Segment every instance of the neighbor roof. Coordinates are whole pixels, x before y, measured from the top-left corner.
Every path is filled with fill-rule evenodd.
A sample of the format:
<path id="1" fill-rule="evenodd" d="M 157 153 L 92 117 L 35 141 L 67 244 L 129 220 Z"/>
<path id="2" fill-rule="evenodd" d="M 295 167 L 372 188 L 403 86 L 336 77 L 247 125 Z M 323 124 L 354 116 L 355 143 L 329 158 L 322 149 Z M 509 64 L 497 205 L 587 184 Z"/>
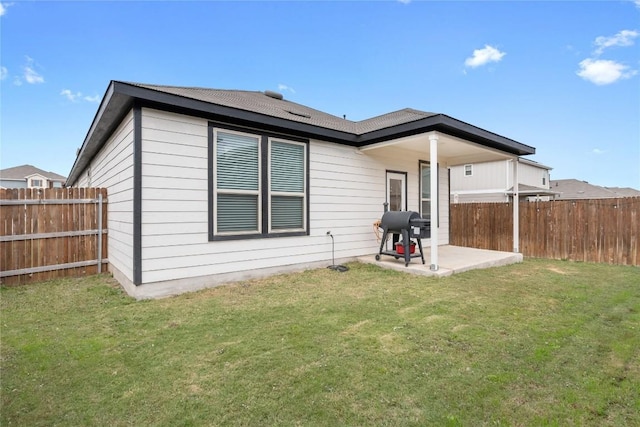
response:
<path id="1" fill-rule="evenodd" d="M 520 183 L 518 186 L 518 191 L 520 196 L 543 195 L 555 196 L 559 194 L 555 191 L 548 189 L 532 186 Z M 507 194 L 513 194 L 513 186 L 507 190 Z"/>
<path id="2" fill-rule="evenodd" d="M 29 176 L 37 174 L 45 177 L 50 180 L 64 182 L 67 178 L 63 176 L 52 172 L 48 172 L 31 165 L 22 165 L 18 166 L 0 170 L 0 178 L 8 180 L 24 180 Z"/>
<path id="3" fill-rule="evenodd" d="M 559 180 L 550 180 L 550 189 L 559 193 L 558 200 L 591 199 L 614 198 L 640 196 L 640 191 L 629 188 L 625 189 L 617 188 L 608 188 L 588 183 L 588 182 L 575 179 L 563 179 Z"/>
<path id="4" fill-rule="evenodd" d="M 615 193 L 620 197 L 640 197 L 640 191 L 629 187 L 604 187 L 604 188 Z"/>
<path id="5" fill-rule="evenodd" d="M 72 184 L 84 169 L 128 111 L 135 105 L 184 113 L 213 120 L 247 126 L 258 126 L 262 128 L 308 138 L 314 138 L 359 147 L 403 137 L 431 131 L 438 131 L 489 147 L 517 155 L 535 154 L 534 148 L 442 114 L 421 111 L 408 108 L 356 122 L 283 99 L 282 95 L 271 92 L 245 91 L 157 85 L 111 81 L 70 173 L 68 181 Z"/>

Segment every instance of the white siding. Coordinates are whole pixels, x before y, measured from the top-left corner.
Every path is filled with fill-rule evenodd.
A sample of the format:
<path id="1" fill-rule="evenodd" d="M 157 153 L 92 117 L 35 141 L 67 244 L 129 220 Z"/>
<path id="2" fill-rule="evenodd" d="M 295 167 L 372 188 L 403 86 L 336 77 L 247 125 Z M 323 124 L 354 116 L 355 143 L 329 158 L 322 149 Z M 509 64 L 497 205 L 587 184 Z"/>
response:
<path id="1" fill-rule="evenodd" d="M 376 253 L 379 246 L 373 231 L 373 222 L 381 217 L 385 198 L 385 170 L 407 171 L 409 210 L 419 210 L 419 158 L 401 154 L 395 151 L 361 154 L 354 149 L 337 144 L 315 141 L 310 141 L 310 193 L 310 236 L 208 242 L 208 195 L 207 120 L 148 109 L 142 109 L 142 283 L 148 283 L 282 266 L 331 260 L 331 239 L 326 233 L 330 230 L 335 239 L 335 258 L 352 257 Z M 448 186 L 446 169 L 440 168 L 440 199 L 442 208 L 440 222 L 440 239 L 443 244 L 448 243 Z"/>
<path id="2" fill-rule="evenodd" d="M 377 165 L 381 170 L 375 180 L 380 180 L 382 187 L 382 192 L 379 196 L 378 213 L 382 210 L 382 204 L 385 198 L 385 171 L 390 170 L 407 172 L 407 187 L 408 211 L 420 211 L 420 196 L 419 192 L 420 184 L 420 161 L 429 161 L 429 153 L 422 153 L 400 149 L 396 147 L 390 146 L 377 150 L 369 151 L 371 158 L 376 160 Z M 448 170 L 439 164 L 438 178 L 439 208 L 439 224 L 432 224 L 432 233 L 437 225 L 439 232 L 438 236 L 440 245 L 449 244 L 449 185 Z M 423 239 L 423 245 L 430 245 L 429 239 Z"/>
<path id="3" fill-rule="evenodd" d="M 511 186 L 510 177 L 510 172 L 507 167 L 512 164 L 507 160 L 501 160 L 492 162 L 476 163 L 472 164 L 472 176 L 464 176 L 464 165 L 451 166 L 451 189 L 452 193 L 458 191 L 462 192 L 484 190 L 505 190 Z"/>
<path id="4" fill-rule="evenodd" d="M 547 169 L 538 167 L 525 163 L 520 162 L 518 172 L 519 182 L 523 184 L 540 188 L 549 189 L 549 173 Z M 544 177 L 544 183 L 542 182 Z"/>
<path id="5" fill-rule="evenodd" d="M 115 131 L 92 161 L 90 167 L 84 170 L 75 185 L 81 187 L 87 186 L 108 188 L 108 254 L 109 264 L 124 274 L 129 280 L 133 281 L 133 122 L 133 113 L 129 112 Z"/>
<path id="6" fill-rule="evenodd" d="M 464 176 L 464 165 L 451 166 L 451 185 L 452 203 L 484 202 L 507 202 L 511 199 L 507 192 L 513 188 L 513 160 L 500 160 L 491 162 L 473 163 L 473 176 Z M 545 189 L 549 189 L 549 173 L 547 169 L 523 162 L 518 164 L 518 183 Z"/>

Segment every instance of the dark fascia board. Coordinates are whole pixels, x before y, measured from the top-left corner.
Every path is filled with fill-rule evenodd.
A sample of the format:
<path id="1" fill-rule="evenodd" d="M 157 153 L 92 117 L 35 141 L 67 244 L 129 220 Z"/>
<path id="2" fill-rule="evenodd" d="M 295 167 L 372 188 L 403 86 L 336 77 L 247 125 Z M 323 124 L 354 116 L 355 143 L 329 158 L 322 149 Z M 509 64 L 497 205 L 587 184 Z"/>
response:
<path id="1" fill-rule="evenodd" d="M 364 146 L 399 138 L 424 133 L 431 131 L 438 131 L 453 136 L 457 137 L 489 147 L 517 155 L 527 155 L 535 153 L 535 148 L 485 130 L 453 118 L 443 114 L 437 114 L 423 119 L 375 131 L 364 134 L 359 137 L 359 146 Z"/>
<path id="2" fill-rule="evenodd" d="M 489 147 L 517 155 L 535 154 L 535 148 L 520 143 L 442 114 L 438 114 L 414 121 L 378 130 L 360 135 L 284 119 L 239 109 L 214 104 L 117 81 L 111 81 L 68 177 L 67 182 L 73 185 L 112 132 L 117 127 L 124 116 L 132 107 L 134 103 L 151 105 L 169 111 L 181 111 L 214 120 L 231 122 L 294 135 L 306 138 L 314 138 L 356 147 L 361 147 L 402 137 L 433 131 L 437 131 L 465 139 Z"/>
<path id="3" fill-rule="evenodd" d="M 244 110 L 223 106 L 170 94 L 117 81 L 111 81 L 67 179 L 68 184 L 73 185 L 112 132 L 117 127 L 124 116 L 131 108 L 135 102 L 141 105 L 147 105 L 169 111 L 177 111 L 212 119 L 245 125 L 256 124 L 262 129 L 279 131 L 307 138 L 318 138 L 328 141 L 356 146 L 356 136 L 352 134 L 307 124 L 269 116 Z"/>
<path id="4" fill-rule="evenodd" d="M 133 100 L 116 92 L 115 82 L 111 81 L 107 89 L 85 138 L 67 179 L 67 184 L 71 186 L 75 184 L 81 173 L 90 163 L 108 137 L 120 123 L 122 116 L 127 113 L 133 104 Z"/>
<path id="5" fill-rule="evenodd" d="M 205 114 L 208 118 L 212 116 L 229 118 L 233 122 L 260 124 L 261 129 L 267 126 L 273 129 L 283 129 L 307 137 L 311 135 L 337 142 L 350 142 L 355 145 L 356 136 L 350 133 L 275 117 L 240 109 L 224 106 L 154 90 L 120 82 L 115 82 L 117 92 L 141 100 L 167 106 L 171 109 L 181 109 Z"/>

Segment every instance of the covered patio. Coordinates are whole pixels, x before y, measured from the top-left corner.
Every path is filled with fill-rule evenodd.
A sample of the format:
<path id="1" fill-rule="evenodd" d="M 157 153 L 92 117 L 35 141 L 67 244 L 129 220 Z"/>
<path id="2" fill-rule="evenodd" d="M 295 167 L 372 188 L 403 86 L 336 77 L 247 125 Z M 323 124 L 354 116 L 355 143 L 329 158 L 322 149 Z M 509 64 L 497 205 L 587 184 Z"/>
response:
<path id="1" fill-rule="evenodd" d="M 375 262 L 384 267 L 392 268 L 400 264 L 404 270 L 434 276 L 444 276 L 467 270 L 509 264 L 522 261 L 522 256 L 519 252 L 519 203 L 513 203 L 513 253 L 490 251 L 452 246 L 448 245 L 448 230 L 449 194 L 443 194 L 443 189 L 439 188 L 439 170 L 447 169 L 451 166 L 505 159 L 512 160 L 511 175 L 512 182 L 518 182 L 518 167 L 520 156 L 534 153 L 535 149 L 518 142 L 450 118 L 443 115 L 441 130 L 434 130 L 367 145 L 358 149 L 365 154 L 390 155 L 399 150 L 406 153 L 407 157 L 428 159 L 428 163 L 438 167 L 430 167 L 429 186 L 429 207 L 420 213 L 431 222 L 431 238 L 423 240 L 425 267 L 418 260 L 405 267 L 403 259 L 397 262 L 391 257 L 383 257 L 380 261 L 361 259 L 365 262 Z M 519 188 L 515 186 L 513 196 L 516 201 L 519 197 Z M 446 217 L 446 224 L 441 220 Z"/>
<path id="2" fill-rule="evenodd" d="M 386 269 L 391 269 L 412 274 L 436 277 L 444 277 L 475 269 L 481 269 L 502 266 L 518 263 L 523 261 L 522 253 L 505 252 L 448 245 L 438 247 L 439 268 L 435 270 L 430 269 L 429 262 L 431 258 L 431 250 L 428 245 L 424 245 L 424 251 L 425 265 L 422 264 L 420 258 L 413 258 L 406 268 L 404 258 L 396 259 L 391 256 L 383 256 L 377 262 L 374 255 L 359 257 L 358 261 L 365 263 L 374 264 Z"/>

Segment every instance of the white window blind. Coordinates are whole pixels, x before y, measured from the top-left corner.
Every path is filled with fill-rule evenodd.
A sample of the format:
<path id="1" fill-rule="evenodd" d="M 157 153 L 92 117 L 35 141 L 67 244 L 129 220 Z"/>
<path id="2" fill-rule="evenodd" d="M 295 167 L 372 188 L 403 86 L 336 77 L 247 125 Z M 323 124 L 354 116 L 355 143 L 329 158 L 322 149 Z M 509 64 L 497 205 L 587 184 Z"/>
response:
<path id="1" fill-rule="evenodd" d="M 260 188 L 260 138 L 255 136 L 217 131 L 216 136 L 216 193 L 217 231 L 221 233 L 244 232 L 258 232 L 260 228 L 259 214 L 260 202 L 259 198 Z"/>
<path id="2" fill-rule="evenodd" d="M 305 169 L 306 165 L 305 154 L 305 145 L 279 141 L 270 141 L 270 229 L 275 230 L 299 230 L 304 229 L 305 219 Z"/>

